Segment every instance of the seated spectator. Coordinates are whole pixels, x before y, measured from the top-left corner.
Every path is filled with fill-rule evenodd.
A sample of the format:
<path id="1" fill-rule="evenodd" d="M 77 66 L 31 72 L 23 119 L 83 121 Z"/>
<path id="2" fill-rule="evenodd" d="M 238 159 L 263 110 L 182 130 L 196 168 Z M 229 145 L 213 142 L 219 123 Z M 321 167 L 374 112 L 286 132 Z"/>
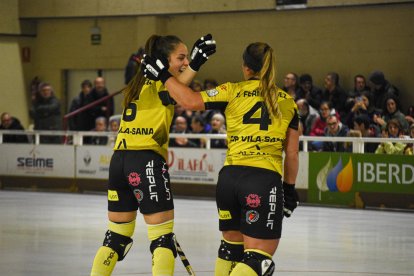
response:
<path id="1" fill-rule="evenodd" d="M 17 118 L 13 117 L 9 114 L 9 113 L 6 112 L 2 113 L 0 117 L 1 119 L 0 130 L 21 130 L 23 131 L 24 129 L 20 122 Z M 3 134 L 3 143 L 29 143 L 28 138 L 26 134 Z"/>
<path id="2" fill-rule="evenodd" d="M 355 76 L 354 77 L 354 86 L 353 90 L 349 91 L 348 96 L 348 97 L 353 98 L 361 96 L 361 94 L 365 91 L 370 91 L 370 88 L 367 86 L 365 77 L 363 75 L 359 74 Z"/>
<path id="3" fill-rule="evenodd" d="M 325 101 L 320 104 L 319 114 L 321 115 L 315 120 L 315 122 L 312 127 L 310 132 L 310 136 L 324 136 L 325 130 L 327 126 L 327 122 L 326 121 L 330 114 L 337 114 L 335 110 L 331 108 L 330 103 Z M 323 142 L 317 141 L 312 141 L 310 145 L 310 150 L 314 151 L 318 151 L 322 150 Z"/>
<path id="4" fill-rule="evenodd" d="M 107 145 L 109 140 L 108 136 L 106 135 L 104 136 L 84 136 L 84 144 L 91 145 Z M 100 132 L 107 132 L 107 125 L 106 118 L 104 117 L 98 117 L 95 121 L 95 128 L 91 130 L 93 131 Z"/>
<path id="5" fill-rule="evenodd" d="M 188 129 L 187 119 L 182 116 L 177 116 L 174 122 L 171 133 L 192 133 Z M 169 142 L 169 146 L 172 147 L 198 147 L 198 145 L 189 139 L 185 137 L 179 137 L 177 138 L 170 138 Z"/>
<path id="6" fill-rule="evenodd" d="M 110 136 L 109 134 L 108 144 L 112 146 L 114 146 L 115 140 L 116 142 L 116 137 L 119 129 L 121 118 L 122 115 L 114 115 L 109 118 L 109 125 L 108 130 L 111 134 Z"/>
<path id="7" fill-rule="evenodd" d="M 410 125 L 414 124 L 414 105 L 412 106 L 410 106 L 407 111 L 405 118 L 409 124 Z"/>
<path id="8" fill-rule="evenodd" d="M 414 155 L 414 143 L 408 143 L 404 149 L 404 155 Z M 412 139 L 414 139 L 414 124 L 411 124 L 409 130 L 409 137 Z"/>
<path id="9" fill-rule="evenodd" d="M 371 137 L 373 138 L 378 137 L 379 132 L 375 125 L 371 123 L 369 117 L 365 114 L 361 114 L 356 116 L 355 116 L 353 120 L 353 130 L 358 131 L 361 133 L 361 137 Z M 371 143 L 365 143 L 364 146 L 364 152 L 369 153 L 374 153 L 378 147 L 378 143 L 373 143 L 369 142 Z"/>
<path id="10" fill-rule="evenodd" d="M 193 115 L 193 112 L 190 110 L 185 110 L 180 104 L 176 103 L 174 106 L 174 115 L 172 121 L 175 122 L 176 118 L 180 116 L 185 118 L 186 120 L 187 125 L 190 131 L 191 129 L 191 119 Z M 174 125 L 175 124 L 171 124 L 171 128 L 170 131 L 173 131 Z"/>
<path id="11" fill-rule="evenodd" d="M 302 124 L 302 134 L 305 135 L 310 135 L 311 129 L 315 122 L 319 117 L 319 115 L 318 111 L 313 108 L 313 107 L 309 105 L 306 99 L 302 98 L 302 99 L 297 100 L 296 104 L 297 104 L 298 109 L 300 117 L 300 120 Z"/>
<path id="12" fill-rule="evenodd" d="M 329 72 L 324 79 L 325 83 L 325 89 L 322 95 L 322 100 L 330 102 L 332 108 L 334 108 L 339 115 L 341 120 L 345 120 L 347 94 L 344 89 L 340 86 L 339 81 L 339 75 L 334 72 Z"/>
<path id="13" fill-rule="evenodd" d="M 287 73 L 284 79 L 284 85 L 282 89 L 289 94 L 292 98 L 296 100 L 298 95 L 299 86 L 298 81 L 298 75 L 292 72 L 288 72 L 290 73 Z"/>
<path id="14" fill-rule="evenodd" d="M 207 133 L 207 132 L 205 129 L 205 122 L 202 116 L 200 115 L 195 115 L 194 117 L 193 115 L 191 126 L 193 131 L 192 132 L 196 134 L 196 133 L 200 134 Z M 206 142 L 204 138 L 199 138 L 201 139 L 190 139 L 191 141 L 192 142 L 200 148 L 205 148 L 205 144 Z"/>
<path id="15" fill-rule="evenodd" d="M 204 90 L 214 89 L 217 85 L 218 87 L 218 82 L 214 79 L 205 79 L 204 82 Z"/>
<path id="16" fill-rule="evenodd" d="M 224 116 L 220 113 L 215 113 L 217 114 L 214 114 L 211 120 L 211 129 L 209 133 L 214 134 L 224 134 L 226 133 L 225 120 Z M 211 139 L 211 148 L 227 148 L 226 139 Z"/>
<path id="17" fill-rule="evenodd" d="M 396 119 L 400 122 L 400 126 L 403 132 L 404 133 L 408 132 L 408 126 L 409 126 L 404 114 L 400 111 L 400 103 L 397 97 L 393 95 L 390 95 L 385 101 L 385 105 L 383 109 L 383 113 L 381 117 L 377 116 L 375 117 L 375 121 L 381 128 L 385 128 L 387 124 L 387 122 L 391 119 Z"/>
<path id="18" fill-rule="evenodd" d="M 327 127 L 325 128 L 324 135 L 328 137 L 347 137 L 349 130 L 347 126 L 342 124 L 337 117 L 333 114 L 334 115 L 329 115 L 327 119 Z M 323 142 L 323 151 L 334 152 L 345 152 L 344 142 L 338 142 L 332 141 L 334 142 Z"/>
<path id="19" fill-rule="evenodd" d="M 347 137 L 362 137 L 362 135 L 360 131 L 358 130 L 350 129 L 347 134 Z M 353 152 L 353 142 L 344 142 L 344 148 L 346 152 Z"/>
<path id="20" fill-rule="evenodd" d="M 203 89 L 201 82 L 197 80 L 193 80 L 190 84 L 190 87 L 193 91 L 198 92 L 202 91 Z"/>
<path id="21" fill-rule="evenodd" d="M 385 79 L 383 72 L 379 71 L 374 71 L 370 74 L 369 79 L 369 84 L 371 88 L 371 92 L 373 93 L 373 100 L 374 100 L 373 104 L 378 111 L 380 112 L 384 111 L 383 108 L 384 108 L 386 99 L 390 96 L 393 96 L 398 97 L 399 95 L 399 90 L 389 82 Z"/>
<path id="22" fill-rule="evenodd" d="M 378 114 L 373 105 L 371 105 L 371 93 L 368 91 L 362 91 L 360 95 L 352 99 L 352 107 L 346 116 L 345 120 L 345 124 L 351 128 L 353 128 L 353 123 L 354 117 L 363 114 L 367 115 L 370 120 L 370 124 L 375 122 L 374 121 L 374 115 L 378 115 Z"/>
<path id="23" fill-rule="evenodd" d="M 375 152 L 377 154 L 403 154 L 406 146 L 404 143 L 398 142 L 393 142 L 385 141 L 379 145 Z M 400 123 L 397 119 L 390 119 L 387 123 L 386 128 L 382 130 L 382 138 L 404 138 Z"/>
<path id="24" fill-rule="evenodd" d="M 322 89 L 313 85 L 313 81 L 311 75 L 307 74 L 304 74 L 300 76 L 299 81 L 299 87 L 300 85 L 298 92 L 297 99 L 301 99 L 302 98 L 306 99 L 310 106 L 317 110 L 319 109 L 322 100 Z"/>

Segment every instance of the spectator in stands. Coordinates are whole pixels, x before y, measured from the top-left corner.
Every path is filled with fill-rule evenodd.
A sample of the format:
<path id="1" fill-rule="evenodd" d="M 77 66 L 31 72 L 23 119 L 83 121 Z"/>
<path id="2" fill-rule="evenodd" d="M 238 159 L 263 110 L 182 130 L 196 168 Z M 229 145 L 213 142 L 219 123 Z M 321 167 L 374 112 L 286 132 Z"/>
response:
<path id="1" fill-rule="evenodd" d="M 367 115 L 365 114 L 362 114 L 355 116 L 353 120 L 353 130 L 358 131 L 361 133 L 361 137 L 365 138 L 369 137 L 373 138 L 378 136 L 377 133 L 377 129 L 372 127 L 372 125 L 371 121 Z M 378 143 L 373 143 L 369 142 L 364 144 L 364 152 L 369 153 L 374 153 L 378 147 Z"/>
<path id="2" fill-rule="evenodd" d="M 347 124 L 352 130 L 353 126 L 354 117 L 359 115 L 362 114 L 366 114 L 370 120 L 370 124 L 375 122 L 374 121 L 374 115 L 378 115 L 378 113 L 373 105 L 371 105 L 371 93 L 368 91 L 362 91 L 360 95 L 355 97 L 356 98 L 352 98 L 351 102 L 353 103 L 352 106 L 351 110 L 346 114 L 345 122 L 346 126 Z"/>
<path id="3" fill-rule="evenodd" d="M 138 52 L 133 53 L 129 58 L 127 64 L 125 68 L 124 77 L 124 83 L 126 86 L 129 82 L 134 76 L 136 74 L 137 68 L 139 65 L 144 53 L 144 49 L 145 48 L 141 47 L 136 51 Z"/>
<path id="4" fill-rule="evenodd" d="M 320 116 L 317 110 L 316 110 L 311 106 L 308 103 L 306 99 L 302 98 L 302 99 L 297 100 L 296 105 L 297 103 L 298 111 L 300 116 L 300 120 L 302 124 L 302 134 L 305 135 L 310 135 L 310 134 L 312 127 L 316 121 L 319 117 Z"/>
<path id="5" fill-rule="evenodd" d="M 0 130 L 24 130 L 24 129 L 20 122 L 17 118 L 11 116 L 8 112 L 3 112 L 0 117 L 1 119 Z M 3 143 L 29 143 L 28 138 L 26 134 L 3 134 Z"/>
<path id="6" fill-rule="evenodd" d="M 346 137 L 358 137 L 358 138 L 362 137 L 362 135 L 360 131 L 358 130 L 350 129 L 348 132 Z M 353 152 L 353 143 L 351 142 L 345 142 L 343 143 L 344 147 L 344 151 L 349 152 Z"/>
<path id="7" fill-rule="evenodd" d="M 319 109 L 321 103 L 322 93 L 322 89 L 313 85 L 313 81 L 311 75 L 307 74 L 304 74 L 300 76 L 299 81 L 300 86 L 298 92 L 297 99 L 301 99 L 302 98 L 306 99 L 310 106 L 317 110 Z"/>
<path id="8" fill-rule="evenodd" d="M 220 113 L 217 113 L 212 116 L 211 123 L 211 129 L 209 133 L 214 134 L 224 134 L 228 131 L 226 131 L 225 120 L 224 116 Z M 227 148 L 226 139 L 211 139 L 211 148 Z"/>
<path id="9" fill-rule="evenodd" d="M 197 80 L 193 80 L 190 84 L 190 87 L 193 91 L 198 92 L 202 91 L 203 89 L 202 84 L 201 82 Z"/>
<path id="10" fill-rule="evenodd" d="M 286 74 L 286 75 L 284 78 L 284 83 L 283 90 L 286 92 L 296 100 L 298 97 L 299 92 L 297 91 L 299 90 L 298 77 L 296 73 L 290 72 Z"/>
<path id="11" fill-rule="evenodd" d="M 91 145 L 107 145 L 109 140 L 108 136 L 106 135 L 104 136 L 84 136 L 84 144 Z M 98 117 L 95 121 L 95 128 L 91 130 L 93 131 L 98 132 L 107 132 L 107 123 L 106 118 L 102 116 L 103 117 Z"/>
<path id="12" fill-rule="evenodd" d="M 310 132 L 310 136 L 324 136 L 324 132 L 326 127 L 327 127 L 327 123 L 326 121 L 330 114 L 337 114 L 335 110 L 331 108 L 330 103 L 326 101 L 323 101 L 320 105 L 319 113 L 320 115 L 315 121 L 315 122 L 312 127 Z M 314 151 L 318 151 L 322 150 L 323 142 L 317 141 L 312 141 L 310 145 L 310 150 Z"/>
<path id="13" fill-rule="evenodd" d="M 91 110 L 85 110 L 74 116 L 69 118 L 69 129 L 79 131 L 89 131 L 94 127 L 95 123 L 95 119 L 91 114 Z M 90 94 L 92 87 L 92 83 L 88 80 L 84 80 L 81 84 L 81 91 L 78 96 L 77 96 L 72 100 L 69 112 L 73 112 L 86 105 L 91 103 L 91 99 Z"/>
<path id="14" fill-rule="evenodd" d="M 375 152 L 377 154 L 403 154 L 406 146 L 405 144 L 400 142 L 395 142 L 385 141 L 379 145 Z M 400 123 L 397 119 L 390 119 L 387 123 L 386 127 L 387 128 L 382 130 L 382 138 L 404 138 Z"/>
<path id="15" fill-rule="evenodd" d="M 405 118 L 409 124 L 410 125 L 414 124 L 414 105 L 413 105 L 409 107 L 406 114 Z"/>
<path id="16" fill-rule="evenodd" d="M 110 133 L 109 137 L 108 138 L 108 144 L 112 146 L 114 146 L 119 128 L 122 115 L 114 115 L 109 118 L 109 125 L 108 130 Z"/>
<path id="17" fill-rule="evenodd" d="M 177 116 L 174 122 L 172 133 L 191 133 L 191 131 L 189 131 L 187 121 L 185 117 L 181 116 Z M 176 138 L 170 138 L 169 142 L 169 146 L 172 147 L 198 147 L 198 145 L 189 139 L 185 137 L 178 137 Z"/>
<path id="18" fill-rule="evenodd" d="M 193 134 L 194 133 L 203 134 L 208 132 L 205 129 L 205 123 L 204 118 L 200 115 L 194 115 L 192 118 L 191 126 Z M 201 139 L 191 139 L 189 140 L 200 148 L 205 148 L 205 146 L 206 142 L 204 138 L 199 138 Z"/>
<path id="19" fill-rule="evenodd" d="M 61 130 L 61 122 L 62 122 L 60 106 L 60 102 L 55 95 L 53 88 L 49 83 L 41 83 L 39 89 L 30 109 L 30 115 L 34 120 L 34 130 Z M 60 137 L 51 135 L 42 135 L 40 138 L 40 143 L 60 143 Z"/>
<path id="20" fill-rule="evenodd" d="M 112 97 L 107 100 L 101 102 L 92 108 L 91 109 L 91 113 L 95 119 L 99 117 L 103 117 L 108 118 L 113 115 L 114 109 L 114 101 Z M 109 95 L 109 93 L 105 85 L 105 79 L 102 77 L 97 77 L 94 81 L 94 87 L 90 93 L 91 98 L 92 102 L 99 100 Z"/>
<path id="21" fill-rule="evenodd" d="M 363 75 L 359 74 L 354 76 L 354 86 L 353 90 L 349 91 L 348 96 L 349 97 L 353 98 L 361 96 L 361 94 L 365 91 L 370 91 L 370 88 L 367 86 L 365 77 Z"/>
<path id="22" fill-rule="evenodd" d="M 339 75 L 334 72 L 329 72 L 324 79 L 325 83 L 325 89 L 322 96 L 322 100 L 330 102 L 332 108 L 335 108 L 336 112 L 338 112 L 341 120 L 345 119 L 346 106 L 347 94 L 343 88 L 339 84 Z"/>
<path id="23" fill-rule="evenodd" d="M 391 119 L 397 119 L 400 123 L 400 127 L 403 132 L 404 133 L 408 132 L 408 126 L 409 126 L 404 114 L 400 111 L 400 103 L 398 97 L 394 95 L 389 95 L 385 100 L 385 105 L 383 109 L 384 110 L 382 116 L 383 117 L 376 116 L 375 118 L 375 122 L 381 126 L 382 128 L 386 128 L 387 122 Z"/>
<path id="24" fill-rule="evenodd" d="M 218 87 L 218 82 L 214 79 L 209 78 L 204 80 L 204 88 L 205 90 L 214 89 L 217 85 Z"/>
<path id="25" fill-rule="evenodd" d="M 341 123 L 335 114 L 333 114 L 328 116 L 327 121 L 327 127 L 326 127 L 324 132 L 324 136 L 331 137 L 347 137 L 349 130 L 347 126 Z M 345 152 L 344 142 L 328 141 L 330 142 L 324 142 L 323 145 L 323 151 L 334 152 Z"/>
<path id="26" fill-rule="evenodd" d="M 404 149 L 404 155 L 414 155 L 414 143 L 408 143 Z M 414 124 L 411 124 L 409 130 L 409 137 L 412 139 L 414 139 Z"/>
<path id="27" fill-rule="evenodd" d="M 190 110 L 185 110 L 180 104 L 176 103 L 175 102 L 174 109 L 174 115 L 172 121 L 175 122 L 177 117 L 179 117 L 180 116 L 185 118 L 187 123 L 187 126 L 189 126 L 189 130 L 191 130 L 191 122 L 193 114 L 194 113 Z M 174 125 L 176 124 L 171 124 L 171 131 L 175 130 L 174 129 Z"/>
<path id="28" fill-rule="evenodd" d="M 374 102 L 373 103 L 376 109 L 377 108 L 379 111 L 383 111 L 386 99 L 390 96 L 400 97 L 399 96 L 399 91 L 396 87 L 386 80 L 384 75 L 383 72 L 379 71 L 374 71 L 370 74 L 369 79 L 369 84 L 371 88 L 373 95 Z"/>

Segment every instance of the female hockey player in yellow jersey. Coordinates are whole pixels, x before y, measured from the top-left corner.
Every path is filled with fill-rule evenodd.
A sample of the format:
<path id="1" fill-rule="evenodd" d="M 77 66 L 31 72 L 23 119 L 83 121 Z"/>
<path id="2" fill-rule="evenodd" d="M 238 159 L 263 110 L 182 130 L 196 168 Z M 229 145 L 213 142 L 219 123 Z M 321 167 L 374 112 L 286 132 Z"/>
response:
<path id="1" fill-rule="evenodd" d="M 143 73 L 140 69 L 124 90 L 124 98 L 123 103 L 124 109 L 109 169 L 108 200 L 108 213 L 109 223 L 103 244 L 97 251 L 91 271 L 91 276 L 102 276 L 111 275 L 117 261 L 121 261 L 128 252 L 133 243 L 131 237 L 134 233 L 137 210 L 141 212 L 147 225 L 148 237 L 151 242 L 150 250 L 152 254 L 152 275 L 173 275 L 177 246 L 173 231 L 174 212 L 173 197 L 170 186 L 170 181 L 166 162 L 169 131 L 174 111 L 173 102 L 161 81 L 150 81 L 144 77 Z M 145 52 L 152 55 L 157 55 L 168 60 L 170 73 L 184 83 L 188 85 L 201 66 L 215 50 L 215 42 L 210 35 L 205 36 L 195 42 L 191 63 L 188 59 L 188 50 L 184 43 L 176 36 L 161 36 L 153 35 L 146 41 Z"/>
<path id="2" fill-rule="evenodd" d="M 294 186 L 298 169 L 298 114 L 296 105 L 292 97 L 275 85 L 275 60 L 272 48 L 265 43 L 258 42 L 248 45 L 244 52 L 242 69 L 245 80 L 238 83 L 225 83 L 213 89 L 196 93 L 179 83 L 167 70 L 169 64 L 155 56 L 146 56 L 141 65 L 145 75 L 150 79 L 159 79 L 164 83 L 172 97 L 186 109 L 199 110 L 220 108 L 224 110 L 227 122 L 227 137 L 228 149 L 224 167 L 220 172 L 216 190 L 216 199 L 219 217 L 219 226 L 223 236 L 216 262 L 215 275 L 245 275 L 272 275 L 275 267 L 272 257 L 276 250 L 281 236 L 282 220 L 284 215 L 289 217 L 298 204 L 298 197 Z M 285 152 L 284 162 L 281 153 Z"/>

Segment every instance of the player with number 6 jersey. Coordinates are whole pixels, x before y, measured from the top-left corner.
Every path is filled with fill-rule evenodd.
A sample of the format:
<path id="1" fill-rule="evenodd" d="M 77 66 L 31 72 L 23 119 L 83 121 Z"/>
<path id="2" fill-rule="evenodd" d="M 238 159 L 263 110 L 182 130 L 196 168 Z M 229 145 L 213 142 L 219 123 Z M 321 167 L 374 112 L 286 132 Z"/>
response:
<path id="1" fill-rule="evenodd" d="M 169 137 L 169 131 L 173 116 L 175 103 L 169 95 L 161 81 L 147 80 L 140 68 L 124 90 L 123 113 L 109 168 L 108 199 L 108 228 L 102 246 L 98 249 L 94 259 L 90 276 L 107 276 L 111 275 L 116 263 L 124 259 L 133 243 L 132 237 L 134 233 L 137 210 L 141 212 L 147 225 L 147 231 L 152 257 L 152 274 L 166 276 L 174 274 L 175 258 L 178 254 L 190 276 L 195 275 L 173 232 L 174 220 L 174 207 L 167 162 L 167 149 Z M 153 35 L 146 41 L 145 52 L 152 55 L 156 54 L 168 64 L 169 72 L 185 85 L 189 84 L 201 66 L 215 51 L 216 45 L 211 35 L 204 36 L 197 40 L 194 44 L 190 63 L 187 47 L 178 37 L 170 35 L 166 36 Z"/>
<path id="2" fill-rule="evenodd" d="M 243 64 L 242 69 L 244 81 L 236 83 L 225 83 L 213 89 L 197 93 L 179 83 L 166 69 L 167 64 L 163 63 L 157 56 L 146 56 L 141 65 L 146 78 L 162 81 L 173 98 L 186 109 L 198 110 L 211 109 L 223 109 L 227 122 L 227 135 L 228 149 L 225 164 L 220 172 L 216 190 L 216 198 L 219 220 L 219 228 L 223 236 L 216 261 L 215 276 L 229 275 L 262 276 L 272 275 L 275 268 L 272 258 L 278 246 L 281 235 L 283 216 L 289 217 L 298 204 L 298 197 L 294 186 L 298 170 L 299 122 L 297 107 L 292 97 L 275 85 L 275 59 L 272 48 L 267 43 L 257 42 L 248 45 L 243 54 Z M 284 151 L 286 158 L 281 157 Z"/>

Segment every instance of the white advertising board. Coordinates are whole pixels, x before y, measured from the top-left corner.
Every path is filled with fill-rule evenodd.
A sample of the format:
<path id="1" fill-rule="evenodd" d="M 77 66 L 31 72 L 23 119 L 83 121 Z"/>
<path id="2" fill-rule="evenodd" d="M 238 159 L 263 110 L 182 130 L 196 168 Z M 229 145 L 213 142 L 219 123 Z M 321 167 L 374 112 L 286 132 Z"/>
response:
<path id="1" fill-rule="evenodd" d="M 224 163 L 225 159 L 226 150 L 215 149 L 205 150 L 207 149 L 189 148 L 170 148 L 169 151 L 168 161 L 170 177 L 172 183 L 186 183 L 209 184 L 217 184 L 218 174 Z"/>
<path id="2" fill-rule="evenodd" d="M 108 179 L 109 175 L 109 166 L 113 151 L 112 147 L 108 146 L 76 146 L 76 178 L 99 179 Z"/>
<path id="3" fill-rule="evenodd" d="M 72 146 L 52 145 L 15 144 L 0 144 L 0 175 L 15 176 L 51 177 L 68 178 L 74 178 L 75 167 L 74 160 L 74 149 Z"/>

